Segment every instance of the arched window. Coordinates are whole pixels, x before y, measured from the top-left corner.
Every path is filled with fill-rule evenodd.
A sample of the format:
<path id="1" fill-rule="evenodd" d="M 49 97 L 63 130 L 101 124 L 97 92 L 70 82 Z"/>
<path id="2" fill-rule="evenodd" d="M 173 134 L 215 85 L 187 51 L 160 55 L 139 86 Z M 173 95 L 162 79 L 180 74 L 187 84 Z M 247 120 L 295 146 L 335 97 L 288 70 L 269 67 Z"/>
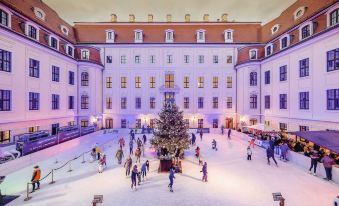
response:
<path id="1" fill-rule="evenodd" d="M 257 72 L 251 72 L 250 75 L 250 86 L 257 86 Z"/>
<path id="2" fill-rule="evenodd" d="M 82 72 L 81 75 L 81 86 L 88 86 L 89 84 L 89 76 L 87 72 Z"/>
<path id="3" fill-rule="evenodd" d="M 335 10 L 330 13 L 330 17 L 329 22 L 330 20 L 330 26 L 333 26 L 339 23 L 339 9 L 337 9 Z"/>
<path id="4" fill-rule="evenodd" d="M 89 99 L 88 95 L 82 95 L 81 98 L 81 109 L 88 109 L 89 107 Z"/>

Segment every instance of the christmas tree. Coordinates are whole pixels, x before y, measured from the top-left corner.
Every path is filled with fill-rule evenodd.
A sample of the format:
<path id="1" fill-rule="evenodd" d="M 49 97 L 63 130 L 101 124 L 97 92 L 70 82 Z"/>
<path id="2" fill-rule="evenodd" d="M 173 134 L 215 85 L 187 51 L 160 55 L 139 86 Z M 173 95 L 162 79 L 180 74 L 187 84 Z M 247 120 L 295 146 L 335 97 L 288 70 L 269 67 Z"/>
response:
<path id="1" fill-rule="evenodd" d="M 183 111 L 179 111 L 179 108 L 172 101 L 168 101 L 164 106 L 159 114 L 158 113 L 159 117 L 156 121 L 156 128 L 154 133 L 154 137 L 151 141 L 151 144 L 158 150 L 164 149 L 165 147 L 170 154 L 174 154 L 177 149 L 188 149 L 190 144 L 189 134 L 188 133 L 188 129 L 185 124 L 183 117 Z"/>

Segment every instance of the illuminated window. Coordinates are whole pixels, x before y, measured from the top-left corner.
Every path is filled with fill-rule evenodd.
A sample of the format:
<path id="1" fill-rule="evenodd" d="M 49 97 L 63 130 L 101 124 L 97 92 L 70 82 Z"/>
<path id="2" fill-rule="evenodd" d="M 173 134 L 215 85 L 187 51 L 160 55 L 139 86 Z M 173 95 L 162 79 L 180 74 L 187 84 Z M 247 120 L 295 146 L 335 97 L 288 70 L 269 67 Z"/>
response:
<path id="1" fill-rule="evenodd" d="M 5 130 L 7 131 L 0 131 L 0 144 L 9 143 L 10 141 L 10 130 Z"/>
<path id="2" fill-rule="evenodd" d="M 213 81 L 212 82 L 213 88 L 218 88 L 218 78 L 216 75 L 214 78 L 213 76 Z"/>
<path id="3" fill-rule="evenodd" d="M 156 87 L 156 83 L 155 78 L 156 77 L 152 76 L 150 78 L 150 88 L 155 88 Z"/>
<path id="4" fill-rule="evenodd" d="M 112 88 L 112 77 L 106 77 L 106 88 Z"/>
<path id="5" fill-rule="evenodd" d="M 174 74 L 166 74 L 165 77 L 165 88 L 174 88 Z"/>
<path id="6" fill-rule="evenodd" d="M 111 97 L 107 97 L 106 100 L 106 109 L 112 109 L 112 98 Z"/>
<path id="7" fill-rule="evenodd" d="M 127 88 L 127 77 L 121 77 L 121 88 Z"/>
<path id="8" fill-rule="evenodd" d="M 141 77 L 140 76 L 136 76 L 135 79 L 135 88 L 141 88 Z"/>
<path id="9" fill-rule="evenodd" d="M 184 88 L 189 88 L 189 78 L 190 77 L 186 76 L 184 78 Z"/>
<path id="10" fill-rule="evenodd" d="M 232 76 L 227 76 L 227 81 L 226 79 L 227 83 L 226 81 L 227 87 L 228 88 L 232 88 Z"/>
<path id="11" fill-rule="evenodd" d="M 204 88 L 204 77 L 200 76 L 199 78 L 198 76 L 198 88 Z"/>

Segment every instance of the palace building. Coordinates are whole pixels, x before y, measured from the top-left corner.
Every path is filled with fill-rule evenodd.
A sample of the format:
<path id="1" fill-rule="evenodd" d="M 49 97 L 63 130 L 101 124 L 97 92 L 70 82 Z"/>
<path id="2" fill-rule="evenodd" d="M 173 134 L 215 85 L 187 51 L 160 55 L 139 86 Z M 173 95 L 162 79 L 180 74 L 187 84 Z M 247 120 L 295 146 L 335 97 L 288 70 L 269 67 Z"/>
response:
<path id="1" fill-rule="evenodd" d="M 212 21 L 206 13 L 201 21 L 191 21 L 189 13 L 185 15 L 182 22 L 174 22 L 171 15 L 167 15 L 164 22 L 156 22 L 150 13 L 146 22 L 138 22 L 132 13 L 127 22 L 119 22 L 117 16 L 113 13 L 109 22 L 77 22 L 72 26 L 61 19 L 55 11 L 40 0 L 1 0 L 0 5 L 0 143 L 14 142 L 16 134 L 41 130 L 49 130 L 54 134 L 59 126 L 76 125 L 83 127 L 94 124 L 101 128 L 133 128 L 145 125 L 154 126 L 157 115 L 166 99 L 173 98 L 178 106 L 183 110 L 187 125 L 191 128 L 209 128 L 213 131 L 219 130 L 222 125 L 227 128 L 238 128 L 247 125 L 263 123 L 275 129 L 288 131 L 339 129 L 339 2 L 335 0 L 298 0 L 284 11 L 276 18 L 265 24 L 258 22 L 241 22 L 229 21 L 227 14 L 222 14 L 220 19 Z"/>

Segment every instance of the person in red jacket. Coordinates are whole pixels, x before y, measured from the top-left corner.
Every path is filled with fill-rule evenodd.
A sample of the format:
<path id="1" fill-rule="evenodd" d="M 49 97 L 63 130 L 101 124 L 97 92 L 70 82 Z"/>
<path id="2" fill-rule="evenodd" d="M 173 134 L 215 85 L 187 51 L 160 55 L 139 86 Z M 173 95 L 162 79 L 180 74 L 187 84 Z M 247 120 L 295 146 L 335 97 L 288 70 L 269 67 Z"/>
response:
<path id="1" fill-rule="evenodd" d="M 37 189 L 40 189 L 40 185 L 41 171 L 39 167 L 40 166 L 35 166 L 34 169 L 31 181 L 32 183 L 33 188 L 32 191 L 33 192 Z M 37 184 L 37 188 L 36 187 Z"/>

